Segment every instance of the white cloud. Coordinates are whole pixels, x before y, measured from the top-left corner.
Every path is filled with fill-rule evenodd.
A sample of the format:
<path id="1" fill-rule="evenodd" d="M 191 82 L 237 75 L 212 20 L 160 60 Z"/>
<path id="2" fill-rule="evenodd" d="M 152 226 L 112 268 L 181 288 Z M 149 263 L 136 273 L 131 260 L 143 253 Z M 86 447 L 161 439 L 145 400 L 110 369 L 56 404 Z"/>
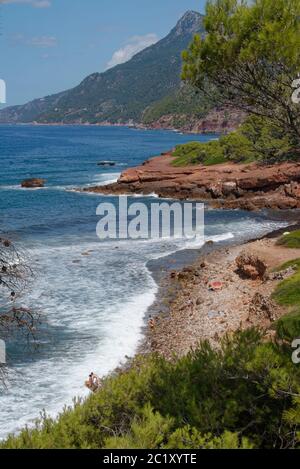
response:
<path id="1" fill-rule="evenodd" d="M 53 47 L 57 45 L 57 41 L 55 37 L 53 36 L 42 36 L 40 37 L 34 37 L 27 40 L 26 39 L 26 44 L 37 47 Z"/>
<path id="2" fill-rule="evenodd" d="M 49 0 L 0 0 L 0 4 L 28 4 L 36 8 L 47 8 L 51 6 L 51 1 Z"/>
<path id="3" fill-rule="evenodd" d="M 24 45 L 36 47 L 41 47 L 45 48 L 54 47 L 57 45 L 57 41 L 56 37 L 52 36 L 38 36 L 30 38 L 26 38 L 23 34 L 18 34 L 12 37 L 12 45 L 16 46 L 17 45 Z"/>
<path id="4" fill-rule="evenodd" d="M 107 67 L 108 69 L 120 64 L 127 62 L 129 60 L 136 54 L 142 50 L 157 42 L 159 39 L 156 34 L 150 33 L 143 36 L 134 36 L 128 40 L 126 45 L 115 52 L 114 53 L 110 61 L 108 62 Z"/>

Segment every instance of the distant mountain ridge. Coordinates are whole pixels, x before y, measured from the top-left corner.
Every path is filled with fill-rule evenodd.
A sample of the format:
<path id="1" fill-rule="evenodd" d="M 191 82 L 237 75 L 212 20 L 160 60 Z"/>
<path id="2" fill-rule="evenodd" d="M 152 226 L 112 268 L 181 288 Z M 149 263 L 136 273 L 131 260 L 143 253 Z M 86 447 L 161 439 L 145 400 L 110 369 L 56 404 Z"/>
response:
<path id="1" fill-rule="evenodd" d="M 203 15 L 194 11 L 187 11 L 167 36 L 153 45 L 140 52 L 127 62 L 116 66 L 102 73 L 93 73 L 86 78 L 77 86 L 69 90 L 39 99 L 34 100 L 24 105 L 8 107 L 0 111 L 0 122 L 5 123 L 69 123 L 80 124 L 89 123 L 93 124 L 106 122 L 123 124 L 133 122 L 141 122 L 147 109 L 180 89 L 181 53 L 188 45 L 196 33 L 204 34 Z"/>

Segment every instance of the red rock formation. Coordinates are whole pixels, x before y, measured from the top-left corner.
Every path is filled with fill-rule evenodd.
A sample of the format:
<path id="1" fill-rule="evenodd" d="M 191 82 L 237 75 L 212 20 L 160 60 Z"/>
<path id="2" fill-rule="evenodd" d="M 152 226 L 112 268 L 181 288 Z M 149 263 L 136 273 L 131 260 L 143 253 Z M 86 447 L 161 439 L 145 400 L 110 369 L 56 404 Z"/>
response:
<path id="1" fill-rule="evenodd" d="M 239 272 L 242 277 L 249 278 L 253 280 L 260 279 L 264 279 L 267 268 L 266 264 L 263 260 L 258 258 L 258 257 L 251 254 L 247 254 L 246 252 L 242 252 L 236 259 L 236 264 Z"/>
<path id="2" fill-rule="evenodd" d="M 208 200 L 214 207 L 235 208 L 241 208 L 247 210 L 253 210 L 265 208 L 287 209 L 292 208 L 300 208 L 300 163 L 294 162 L 286 162 L 274 165 L 264 165 L 256 163 L 246 164 L 228 163 L 210 166 L 196 165 L 181 167 L 172 167 L 173 155 L 169 153 L 148 160 L 141 166 L 123 171 L 117 183 L 104 186 L 89 188 L 82 190 L 107 194 L 141 193 L 146 194 L 155 192 L 162 197 L 169 197 L 177 199 L 185 199 Z"/>

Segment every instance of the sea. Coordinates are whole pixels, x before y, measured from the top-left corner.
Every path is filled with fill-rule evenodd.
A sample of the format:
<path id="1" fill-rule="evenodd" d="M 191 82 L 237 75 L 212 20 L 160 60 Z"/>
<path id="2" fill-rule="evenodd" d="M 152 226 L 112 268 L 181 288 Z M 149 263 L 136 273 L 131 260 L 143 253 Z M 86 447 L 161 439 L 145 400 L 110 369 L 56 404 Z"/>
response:
<path id="1" fill-rule="evenodd" d="M 83 384 L 91 370 L 103 377 L 134 355 L 141 341 L 146 311 L 155 299 L 158 288 L 147 263 L 180 251 L 202 248 L 189 240 L 170 239 L 142 240 L 100 240 L 95 233 L 99 217 L 96 213 L 97 206 L 103 201 L 117 204 L 117 197 L 77 192 L 77 188 L 105 184 L 116 181 L 121 172 L 127 168 L 141 164 L 144 160 L 188 141 L 208 141 L 219 137 L 215 135 L 186 135 L 171 131 L 143 130 L 124 127 L 0 125 L 0 229 L 2 234 L 12 239 L 30 266 L 32 274 L 19 302 L 42 317 L 34 337 L 20 334 L 6 338 L 7 354 L 7 373 L 5 384 L 0 386 L 0 439 L 12 432 L 17 432 L 26 425 L 30 425 L 44 412 L 55 416 L 76 397 L 84 398 L 89 393 Z M 284 225 L 267 213 L 253 213 L 236 210 L 217 210 L 206 208 L 205 213 L 205 238 L 217 243 L 226 240 L 234 242 L 262 235 Z M 40 177 L 46 179 L 45 187 L 40 189 L 21 189 L 20 182 L 29 177 Z M 139 201 L 149 204 L 157 197 L 153 193 L 150 197 L 139 196 Z M 107 167 L 96 165 L 103 160 L 113 161 L 116 165 Z"/>

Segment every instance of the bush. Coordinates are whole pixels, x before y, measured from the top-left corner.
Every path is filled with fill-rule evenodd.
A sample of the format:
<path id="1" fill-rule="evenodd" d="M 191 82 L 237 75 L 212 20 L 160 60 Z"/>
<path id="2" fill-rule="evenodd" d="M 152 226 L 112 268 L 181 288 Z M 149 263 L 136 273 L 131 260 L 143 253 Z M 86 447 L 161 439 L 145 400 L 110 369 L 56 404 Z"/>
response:
<path id="1" fill-rule="evenodd" d="M 189 164 L 200 164 L 209 165 L 223 163 L 229 161 L 240 163 L 250 163 L 254 161 L 267 162 L 278 162 L 291 155 L 291 144 L 287 136 L 279 129 L 274 127 L 265 119 L 255 116 L 247 118 L 244 124 L 238 130 L 220 138 L 219 140 L 204 143 L 198 142 L 190 142 L 186 144 L 177 146 L 173 154 L 176 158 L 173 164 L 176 166 L 183 166 Z"/>
<path id="2" fill-rule="evenodd" d="M 173 156 L 177 157 L 173 164 L 176 166 L 183 166 L 191 164 L 203 164 L 207 165 L 218 164 L 226 162 L 223 152 L 222 148 L 219 141 L 212 141 L 207 143 L 195 142 L 190 142 L 186 144 L 178 145 L 174 151 Z"/>
<path id="3" fill-rule="evenodd" d="M 300 447 L 300 437 L 295 426 L 295 418 L 300 422 L 300 401 L 292 399 L 292 394 L 300 393 L 300 369 L 292 363 L 289 351 L 278 344 L 264 342 L 260 333 L 255 330 L 246 330 L 224 340 L 220 350 L 215 350 L 206 341 L 183 358 L 169 362 L 155 355 L 136 358 L 131 368 L 106 379 L 101 390 L 82 402 L 75 402 L 73 408 L 64 409 L 61 415 L 54 420 L 44 415 L 34 429 L 25 429 L 17 436 L 11 436 L 1 444 L 2 448 L 155 448 L 257 448 Z"/>
<path id="4" fill-rule="evenodd" d="M 295 338 L 300 337 L 300 308 L 297 309 L 279 319 L 276 323 L 276 330 L 277 334 L 280 339 L 285 340 L 291 343 Z"/>

